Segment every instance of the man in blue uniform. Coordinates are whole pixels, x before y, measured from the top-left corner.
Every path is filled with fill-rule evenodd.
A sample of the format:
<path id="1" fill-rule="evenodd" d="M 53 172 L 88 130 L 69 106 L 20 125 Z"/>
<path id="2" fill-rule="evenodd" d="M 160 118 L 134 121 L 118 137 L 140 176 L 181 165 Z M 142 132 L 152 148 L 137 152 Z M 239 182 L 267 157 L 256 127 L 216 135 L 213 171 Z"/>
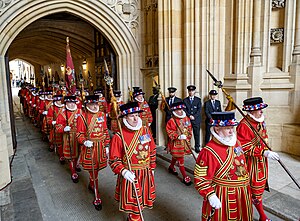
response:
<path id="1" fill-rule="evenodd" d="M 222 111 L 221 106 L 221 104 L 219 100 L 216 100 L 217 94 L 218 94 L 216 90 L 211 90 L 209 93 L 210 99 L 204 103 L 204 106 L 206 118 L 205 122 L 206 128 L 205 140 L 205 144 L 207 144 L 209 142 L 211 133 L 210 130 L 210 122 L 212 118 L 211 115 L 211 113 L 216 112 L 220 112 Z"/>
<path id="2" fill-rule="evenodd" d="M 186 107 L 185 111 L 187 115 L 190 119 L 192 124 L 193 132 L 195 143 L 195 149 L 196 153 L 199 153 L 200 151 L 200 134 L 201 114 L 201 106 L 202 106 L 200 98 L 195 96 L 195 94 L 196 86 L 192 85 L 188 85 L 190 86 L 187 86 L 189 96 L 185 98 L 184 99 L 183 101 Z"/>

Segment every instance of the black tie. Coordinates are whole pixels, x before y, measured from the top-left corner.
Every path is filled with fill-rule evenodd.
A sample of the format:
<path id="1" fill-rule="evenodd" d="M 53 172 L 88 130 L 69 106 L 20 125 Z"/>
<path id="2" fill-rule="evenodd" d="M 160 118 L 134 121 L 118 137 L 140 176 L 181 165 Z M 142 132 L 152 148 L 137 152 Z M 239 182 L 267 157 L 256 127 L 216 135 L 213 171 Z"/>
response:
<path id="1" fill-rule="evenodd" d="M 212 101 L 213 109 L 215 109 L 215 101 L 214 100 Z"/>
<path id="2" fill-rule="evenodd" d="M 190 99 L 190 103 L 192 104 L 193 100 L 192 96 Z"/>

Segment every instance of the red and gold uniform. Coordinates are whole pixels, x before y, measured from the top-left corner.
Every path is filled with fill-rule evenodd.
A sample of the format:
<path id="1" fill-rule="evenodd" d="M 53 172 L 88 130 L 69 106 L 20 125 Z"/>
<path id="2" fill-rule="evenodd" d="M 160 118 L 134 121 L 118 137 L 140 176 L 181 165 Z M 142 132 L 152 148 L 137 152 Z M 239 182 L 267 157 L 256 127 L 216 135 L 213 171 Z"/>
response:
<path id="1" fill-rule="evenodd" d="M 268 149 L 260 139 L 254 134 L 246 120 L 242 119 L 237 129 L 238 138 L 242 145 L 246 158 L 247 165 L 249 170 L 251 179 L 250 183 L 252 194 L 256 198 L 260 199 L 265 189 L 267 181 L 268 175 L 268 167 L 267 158 L 263 156 L 263 152 Z M 257 129 L 261 136 L 266 140 L 268 139 L 267 131 L 266 130 L 265 122 L 260 123 L 255 121 L 247 115 L 246 117 L 250 122 L 253 127 Z"/>
<path id="2" fill-rule="evenodd" d="M 156 147 L 153 139 L 148 127 L 142 125 L 141 119 L 139 119 L 140 125 L 141 126 L 134 129 L 130 129 L 122 123 L 122 134 L 126 144 L 125 144 L 131 167 L 128 166 L 125 152 L 120 133 L 116 133 L 112 139 L 111 143 L 110 158 L 110 165 L 113 172 L 118 175 L 115 193 L 115 198 L 119 203 L 119 210 L 124 212 L 129 213 L 128 220 L 141 220 L 133 185 L 136 186 L 138 198 L 140 203 L 141 209 L 148 208 L 152 208 L 156 197 L 154 179 L 154 170 L 156 166 Z M 125 104 L 120 107 L 122 116 L 132 113 L 135 113 L 134 110 L 139 110 L 138 105 L 135 101 L 131 103 Z M 132 183 L 122 176 L 122 171 L 130 169 L 134 173 L 136 182 Z M 129 110 L 125 114 L 125 110 Z"/>
<path id="3" fill-rule="evenodd" d="M 62 113 L 64 110 L 64 106 L 62 103 L 60 106 L 54 102 L 54 103 L 50 108 L 48 111 L 47 118 L 47 122 L 50 128 L 51 128 L 49 138 L 50 145 L 50 149 L 53 148 L 53 150 L 55 145 L 57 148 L 58 154 L 60 158 L 60 162 L 64 161 L 63 152 L 63 133 L 59 133 L 56 131 L 56 127 L 52 125 L 52 121 L 56 122 L 57 117 L 62 114 Z M 59 96 L 59 95 L 54 95 L 54 100 L 58 98 L 55 98 Z"/>
<path id="4" fill-rule="evenodd" d="M 85 170 L 92 171 L 92 150 L 94 151 L 93 155 L 94 169 L 98 171 L 106 167 L 107 165 L 107 158 L 105 148 L 110 142 L 110 138 L 109 136 L 106 122 L 107 122 L 106 118 L 103 112 L 99 112 L 95 114 L 88 112 L 84 113 L 78 118 L 77 129 L 78 142 L 82 145 L 81 153 L 80 162 L 82 166 Z M 93 141 L 93 149 L 85 147 L 83 144 L 86 139 Z M 85 126 L 88 125 L 88 128 Z"/>
<path id="5" fill-rule="evenodd" d="M 176 161 L 178 161 L 180 170 L 182 174 L 183 178 L 183 182 L 187 185 L 191 185 L 191 178 L 186 175 L 184 164 L 184 156 L 191 154 L 190 147 L 190 141 L 192 137 L 192 125 L 190 121 L 189 117 L 187 117 L 184 111 L 185 106 L 182 102 L 172 103 L 171 108 L 172 112 L 173 110 L 174 117 L 170 119 L 167 123 L 166 127 L 166 131 L 168 136 L 168 142 L 167 147 L 172 156 L 172 160 L 168 170 L 171 174 L 177 175 L 176 171 L 175 166 Z M 181 110 L 182 114 L 181 116 L 177 115 L 177 117 L 174 113 L 175 110 Z M 183 135 L 185 139 L 180 139 Z"/>
<path id="6" fill-rule="evenodd" d="M 152 114 L 149 106 L 146 100 L 142 101 L 144 102 L 138 102 L 140 109 L 144 111 L 140 113 L 140 116 L 143 122 L 143 126 L 147 126 L 151 125 L 151 124 L 153 120 Z"/>
<path id="7" fill-rule="evenodd" d="M 268 189 L 268 185 L 267 181 L 268 177 L 268 167 L 267 156 L 274 160 L 279 159 L 278 154 L 274 152 L 269 150 L 262 140 L 251 130 L 255 129 L 263 140 L 267 143 L 268 137 L 262 109 L 268 107 L 261 97 L 252 97 L 254 98 L 249 98 L 243 101 L 243 110 L 249 112 L 241 121 L 237 128 L 237 136 L 240 141 L 242 145 L 243 150 L 245 154 L 247 165 L 250 176 L 250 185 L 253 205 L 255 206 L 260 216 L 260 221 L 265 221 L 270 220 L 265 213 L 263 207 L 263 203 L 262 196 L 265 189 Z"/>
<path id="8" fill-rule="evenodd" d="M 81 114 L 82 113 L 81 109 L 78 109 L 76 105 L 76 97 L 74 96 L 65 96 L 64 99 L 65 104 L 66 102 L 66 107 L 62 112 L 62 113 L 57 116 L 55 128 L 57 133 L 63 134 L 63 154 L 65 158 L 65 159 L 69 160 L 69 164 L 71 172 L 71 178 L 75 184 L 78 182 L 78 175 L 76 172 L 76 168 L 77 160 L 79 156 L 79 151 L 77 139 L 76 135 L 77 131 L 77 124 L 78 118 Z M 68 102 L 74 103 L 75 110 L 68 110 Z M 67 127 L 69 127 L 70 131 L 66 131 Z"/>
<path id="9" fill-rule="evenodd" d="M 39 113 L 41 117 L 42 115 L 42 125 L 41 129 L 44 134 L 48 135 L 50 132 L 50 128 L 47 124 L 47 121 L 45 117 L 43 116 L 47 116 L 43 114 L 44 111 L 48 111 L 52 104 L 52 101 L 46 99 L 47 93 L 51 93 L 49 92 L 41 92 L 45 94 L 41 95 L 40 96 L 39 108 Z M 42 99 L 40 98 L 43 97 Z M 52 94 L 52 91 L 51 92 Z"/>
<path id="10" fill-rule="evenodd" d="M 116 132 L 118 132 L 119 131 L 118 122 L 117 123 L 118 119 L 115 113 L 113 112 L 115 112 L 112 108 L 112 103 L 110 103 L 108 107 L 108 112 L 110 113 L 109 117 L 110 115 L 111 123 L 110 121 L 111 127 L 111 131 Z M 117 102 L 118 108 L 125 103 L 121 100 L 122 101 Z"/>
<path id="11" fill-rule="evenodd" d="M 99 98 L 99 105 L 100 111 L 104 112 L 105 114 L 109 112 L 107 112 L 108 106 L 107 102 L 105 98 L 106 97 L 103 97 Z"/>
<path id="12" fill-rule="evenodd" d="M 168 145 L 168 149 L 173 157 L 176 158 L 183 157 L 186 155 L 191 154 L 190 148 L 190 141 L 192 137 L 192 126 L 189 117 L 185 116 L 184 118 L 179 118 L 174 116 L 174 117 L 169 120 L 166 126 L 166 129 L 169 140 Z M 187 136 L 187 140 L 179 140 L 178 137 L 183 133 Z"/>
<path id="13" fill-rule="evenodd" d="M 237 123 L 233 112 L 217 112 L 212 113 L 211 130 L 212 138 L 200 152 L 197 159 L 194 171 L 194 185 L 199 194 L 204 198 L 202 210 L 202 220 L 205 221 L 209 219 L 217 221 L 230 220 L 235 220 L 252 221 L 252 214 L 253 214 L 251 198 L 250 185 L 249 187 L 250 180 L 245 157 L 240 142 L 236 139 L 236 135 L 234 133 L 234 127 Z"/>
<path id="14" fill-rule="evenodd" d="M 156 156 L 156 148 L 153 140 L 148 128 L 143 126 L 139 131 L 132 131 L 126 128 L 122 128 L 123 135 L 128 148 L 128 151 L 131 162 L 131 168 L 137 178 L 138 184 L 136 184 L 138 191 L 139 198 L 144 200 L 141 203 L 142 208 L 147 207 L 151 209 L 156 198 L 154 180 L 151 170 L 154 170 L 156 166 L 155 160 Z M 110 156 L 110 165 L 114 173 L 118 175 L 117 184 L 115 194 L 115 199 L 120 202 L 120 211 L 137 214 L 139 213 L 136 199 L 134 196 L 134 190 L 132 184 L 121 176 L 122 170 L 128 167 L 121 138 L 118 133 L 112 138 Z M 148 136 L 149 140 L 148 142 L 141 144 L 140 138 L 144 136 Z M 144 183 L 144 187 L 140 185 Z"/>
<path id="15" fill-rule="evenodd" d="M 65 158 L 69 160 L 72 159 L 77 159 L 79 155 L 79 152 L 78 145 L 76 137 L 77 127 L 77 122 L 78 118 L 81 114 L 81 110 L 79 109 L 74 110 L 76 111 L 70 111 L 66 109 L 64 109 L 61 114 L 58 115 L 56 121 L 56 129 L 57 133 L 59 133 L 63 134 L 63 153 Z M 64 133 L 64 129 L 67 125 L 71 127 L 71 131 L 68 133 Z M 67 120 L 68 118 L 68 122 L 67 124 Z"/>
<path id="16" fill-rule="evenodd" d="M 202 210 L 202 220 L 206 221 L 211 212 L 212 208 L 208 201 L 208 197 L 214 192 L 221 201 L 222 205 L 221 209 L 216 210 L 211 220 L 217 220 L 221 221 L 226 220 L 245 220 L 252 221 L 252 207 L 249 183 L 249 175 L 247 171 L 246 161 L 241 147 L 237 142 L 235 146 L 226 146 L 214 138 L 201 150 L 197 159 L 194 174 L 195 188 L 204 199 Z"/>
<path id="17" fill-rule="evenodd" d="M 146 94 L 141 90 L 143 89 L 135 89 L 134 93 L 133 91 L 133 96 L 136 102 L 137 100 L 139 107 L 142 112 L 140 114 L 141 120 L 142 118 L 143 126 L 150 126 L 153 120 L 152 114 L 149 106 L 147 102 L 144 98 L 144 94 Z"/>

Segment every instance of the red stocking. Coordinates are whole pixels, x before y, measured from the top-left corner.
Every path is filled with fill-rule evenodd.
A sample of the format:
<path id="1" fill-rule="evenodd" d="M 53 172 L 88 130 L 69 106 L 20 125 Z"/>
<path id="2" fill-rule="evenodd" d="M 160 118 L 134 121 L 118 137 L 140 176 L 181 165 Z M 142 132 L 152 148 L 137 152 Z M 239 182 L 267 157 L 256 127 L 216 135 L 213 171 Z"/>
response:
<path id="1" fill-rule="evenodd" d="M 179 157 L 181 158 L 177 158 L 177 159 L 179 163 L 179 168 L 181 173 L 184 179 L 187 175 L 186 174 L 186 173 L 184 165 L 184 157 Z"/>

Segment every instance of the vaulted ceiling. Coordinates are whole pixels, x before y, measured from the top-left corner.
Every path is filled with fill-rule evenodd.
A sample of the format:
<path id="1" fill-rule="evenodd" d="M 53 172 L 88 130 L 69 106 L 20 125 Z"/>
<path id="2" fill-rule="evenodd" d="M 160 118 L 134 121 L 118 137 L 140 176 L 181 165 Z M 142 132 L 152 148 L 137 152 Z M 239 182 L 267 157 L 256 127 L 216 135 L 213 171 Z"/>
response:
<path id="1" fill-rule="evenodd" d="M 50 15 L 36 21 L 25 28 L 12 43 L 9 49 L 9 56 L 10 60 L 18 59 L 22 59 L 33 64 L 45 65 L 55 63 L 64 63 L 66 59 L 66 37 L 69 37 L 70 41 L 70 46 L 73 59 L 83 59 L 81 58 L 91 57 L 94 52 L 94 28 L 90 24 L 79 18 L 67 13 L 56 14 Z"/>

